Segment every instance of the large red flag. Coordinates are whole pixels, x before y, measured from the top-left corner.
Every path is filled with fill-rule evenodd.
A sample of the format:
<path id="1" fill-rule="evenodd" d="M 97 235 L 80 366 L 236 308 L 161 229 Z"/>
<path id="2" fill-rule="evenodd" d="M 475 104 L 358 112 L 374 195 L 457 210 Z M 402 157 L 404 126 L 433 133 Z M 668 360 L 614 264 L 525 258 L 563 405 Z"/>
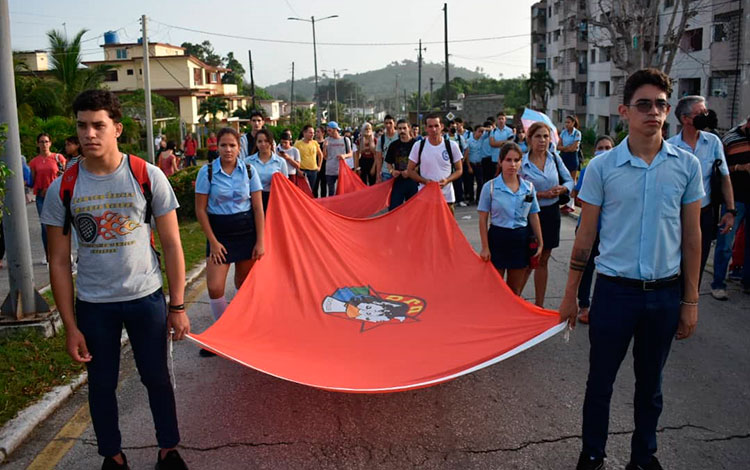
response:
<path id="1" fill-rule="evenodd" d="M 389 204 L 391 191 L 394 183 L 393 179 L 371 186 L 366 186 L 356 174 L 346 164 L 340 164 L 339 169 L 339 178 L 337 182 L 337 195 L 314 200 L 321 205 L 338 214 L 356 218 L 364 218 L 372 216 L 385 210 Z"/>
<path id="2" fill-rule="evenodd" d="M 368 187 L 361 179 L 345 162 L 341 161 L 339 165 L 339 172 L 336 189 L 336 195 L 340 195 L 365 189 Z"/>
<path id="3" fill-rule="evenodd" d="M 330 390 L 354 392 L 383 392 L 413 389 L 443 382 L 506 359 L 563 329 L 556 312 L 539 308 L 512 294 L 491 263 L 482 261 L 467 241 L 447 207 L 437 184 L 431 184 L 396 210 L 375 218 L 355 219 L 333 213 L 298 191 L 284 178 L 276 174 L 266 221 L 266 255 L 257 263 L 220 320 L 203 333 L 189 336 L 200 345 L 254 369 L 291 381 Z"/>

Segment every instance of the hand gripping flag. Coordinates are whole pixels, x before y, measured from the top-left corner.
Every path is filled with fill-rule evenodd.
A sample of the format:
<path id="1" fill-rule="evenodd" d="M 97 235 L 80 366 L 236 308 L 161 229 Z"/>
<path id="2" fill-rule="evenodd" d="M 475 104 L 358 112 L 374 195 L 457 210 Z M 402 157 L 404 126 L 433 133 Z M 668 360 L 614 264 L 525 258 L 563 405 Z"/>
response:
<path id="1" fill-rule="evenodd" d="M 335 391 L 358 392 L 388 392 L 420 388 L 447 381 L 498 362 L 536 344 L 564 328 L 556 312 L 537 307 L 512 294 L 491 263 L 482 261 L 467 241 L 445 203 L 438 185 L 434 182 L 393 212 L 366 220 L 337 215 L 309 198 L 281 176 L 275 174 L 265 229 L 266 255 L 256 264 L 219 321 L 200 334 L 189 335 L 198 344 L 232 360 L 274 376 L 302 384 Z"/>

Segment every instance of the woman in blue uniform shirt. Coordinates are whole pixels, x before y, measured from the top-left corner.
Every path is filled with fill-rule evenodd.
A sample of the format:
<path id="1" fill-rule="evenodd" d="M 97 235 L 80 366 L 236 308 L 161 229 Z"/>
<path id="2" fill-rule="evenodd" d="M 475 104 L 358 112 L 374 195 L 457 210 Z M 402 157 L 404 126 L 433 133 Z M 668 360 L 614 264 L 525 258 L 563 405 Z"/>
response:
<path id="1" fill-rule="evenodd" d="M 550 152 L 549 147 L 551 139 L 550 129 L 545 123 L 536 122 L 528 128 L 526 138 L 530 151 L 522 157 L 521 174 L 522 179 L 532 182 L 537 192 L 537 196 L 540 208 L 539 217 L 544 244 L 544 248 L 540 256 L 538 266 L 534 268 L 535 300 L 536 305 L 543 307 L 546 289 L 548 274 L 547 264 L 552 250 L 559 246 L 560 225 L 559 195 L 564 194 L 569 194 L 573 187 L 573 181 L 561 158 Z M 528 269 L 525 277 L 526 281 L 533 270 Z"/>
<path id="2" fill-rule="evenodd" d="M 273 152 L 273 137 L 270 131 L 266 129 L 260 129 L 256 135 L 256 145 L 258 152 L 248 157 L 245 162 L 251 165 L 260 178 L 262 186 L 262 198 L 264 211 L 267 210 L 271 187 L 272 175 L 278 172 L 282 173 L 286 179 L 289 174 L 288 166 L 284 158 L 278 155 Z"/>
<path id="3" fill-rule="evenodd" d="M 239 288 L 256 260 L 264 255 L 264 216 L 261 192 L 262 187 L 258 172 L 254 171 L 239 158 L 240 136 L 234 129 L 225 128 L 218 131 L 217 138 L 220 157 L 202 168 L 197 175 L 195 190 L 195 204 L 196 216 L 207 238 L 207 258 L 206 275 L 211 311 L 216 321 L 222 315 L 227 305 L 224 292 L 230 263 L 235 263 L 234 285 Z M 215 354 L 201 349 L 201 356 L 207 357 Z"/>
<path id="4" fill-rule="evenodd" d="M 533 184 L 520 178 L 519 174 L 522 158 L 521 148 L 516 143 L 507 143 L 501 149 L 499 156 L 499 175 L 483 185 L 478 204 L 480 235 L 482 247 L 480 257 L 486 261 L 491 260 L 503 279 L 507 270 L 506 283 L 516 295 L 520 295 L 530 256 L 539 256 L 543 249 L 543 237 L 538 215 L 540 210 Z M 532 232 L 538 243 L 538 247 L 535 253 L 529 253 L 529 239 Z M 488 231 L 488 218 L 491 224 Z"/>

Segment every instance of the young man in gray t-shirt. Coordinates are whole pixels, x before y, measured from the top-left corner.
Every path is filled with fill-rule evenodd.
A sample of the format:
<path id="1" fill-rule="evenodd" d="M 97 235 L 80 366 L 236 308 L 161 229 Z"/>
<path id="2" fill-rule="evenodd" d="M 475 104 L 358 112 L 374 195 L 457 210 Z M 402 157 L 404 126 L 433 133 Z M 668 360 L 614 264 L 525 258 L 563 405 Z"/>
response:
<path id="1" fill-rule="evenodd" d="M 117 139 L 122 131 L 120 104 L 115 95 L 104 90 L 89 90 L 80 94 L 73 103 L 79 139 L 86 158 L 53 182 L 48 191 L 41 218 L 48 231 L 50 260 L 50 278 L 55 301 L 66 329 L 66 346 L 71 358 L 87 365 L 89 388 L 89 405 L 100 454 L 105 458 L 102 469 L 128 469 L 127 460 L 122 452 L 116 394 L 120 355 L 120 341 L 123 325 L 128 332 L 139 374 L 148 391 L 158 444 L 157 469 L 187 469 L 176 448 L 179 441 L 174 394 L 167 365 L 167 334 L 179 341 L 189 332 L 190 326 L 184 307 L 185 268 L 176 214 L 178 203 L 167 179 L 157 167 L 142 162 L 131 162 L 139 157 L 125 155 L 118 150 Z M 170 304 L 168 310 L 163 295 L 159 259 L 152 245 L 151 220 L 144 220 L 148 205 L 144 195 L 148 193 L 136 179 L 137 168 L 145 168 L 150 184 L 151 208 L 163 250 L 170 293 Z M 75 233 L 79 242 L 75 308 L 70 260 L 71 233 Z M 61 186 L 64 179 L 64 190 L 71 192 L 69 208 L 62 202 Z M 75 232 L 66 229 L 66 211 L 70 216 Z"/>

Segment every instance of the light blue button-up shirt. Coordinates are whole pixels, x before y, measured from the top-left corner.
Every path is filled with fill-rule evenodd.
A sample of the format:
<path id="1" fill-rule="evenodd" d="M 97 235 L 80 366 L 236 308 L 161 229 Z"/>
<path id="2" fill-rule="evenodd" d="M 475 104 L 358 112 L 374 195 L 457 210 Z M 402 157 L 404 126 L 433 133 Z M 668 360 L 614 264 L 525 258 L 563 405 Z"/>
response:
<path id="1" fill-rule="evenodd" d="M 212 180 L 209 184 L 208 175 L 209 164 L 204 166 L 199 170 L 196 180 L 195 192 L 199 194 L 208 194 L 207 212 L 216 215 L 227 215 L 245 212 L 251 210 L 251 193 L 262 189 L 260 179 L 257 171 L 253 171 L 249 179 L 246 165 L 238 158 L 237 165 L 230 175 L 225 173 L 222 168 L 219 157 L 212 162 Z"/>
<path id="2" fill-rule="evenodd" d="M 271 185 L 272 175 L 278 172 L 282 173 L 285 177 L 288 177 L 288 167 L 286 161 L 281 157 L 274 153 L 272 153 L 271 158 L 265 163 L 260 160 L 258 153 L 256 153 L 246 158 L 245 162 L 251 165 L 259 176 L 262 186 L 262 190 L 266 192 L 270 191 Z"/>
<path id="3" fill-rule="evenodd" d="M 572 191 L 574 184 L 572 177 L 559 156 L 548 151 L 543 171 L 539 169 L 536 165 L 529 160 L 529 153 L 523 155 L 521 170 L 521 177 L 526 180 L 532 182 L 536 191 L 546 191 L 555 186 L 560 185 L 560 175 L 563 181 L 562 185 L 566 187 L 569 193 Z M 557 203 L 559 198 L 555 197 L 550 199 L 540 199 L 538 204 L 542 207 L 550 206 Z M 558 173 L 558 167 L 560 172 Z"/>
<path id="4" fill-rule="evenodd" d="M 680 268 L 682 239 L 681 212 L 682 206 L 700 200 L 704 195 L 699 161 L 695 156 L 666 142 L 650 165 L 630 152 L 627 138 L 612 150 L 593 159 L 589 163 L 579 197 L 583 201 L 601 208 L 600 219 L 601 223 L 599 253 L 595 260 L 597 270 L 602 274 L 643 280 L 663 279 L 678 274 Z"/>
<path id="5" fill-rule="evenodd" d="M 482 137 L 476 140 L 472 134 L 467 141 L 467 147 L 469 151 L 468 159 L 470 163 L 479 164 L 484 156 L 482 149 Z"/>
<path id="6" fill-rule="evenodd" d="M 528 214 L 538 213 L 540 210 L 533 184 L 521 179 L 519 189 L 515 193 L 506 185 L 501 175 L 484 184 L 480 196 L 477 210 L 481 212 L 490 212 L 491 225 L 512 229 L 528 226 Z"/>
<path id="7" fill-rule="evenodd" d="M 563 146 L 567 146 L 577 141 L 581 141 L 581 132 L 577 129 L 573 128 L 573 132 L 569 132 L 565 128 L 560 134 L 561 141 Z"/>
<path id="8" fill-rule="evenodd" d="M 499 159 L 500 147 L 492 147 L 489 140 L 490 136 L 496 141 L 500 141 L 513 140 L 514 135 L 512 129 L 505 125 L 502 129 L 496 128 L 489 132 L 485 132 L 482 138 L 483 142 L 483 146 L 482 149 L 485 157 L 490 156 L 493 163 L 497 163 Z"/>
<path id="9" fill-rule="evenodd" d="M 724 154 L 722 142 L 717 136 L 709 132 L 699 131 L 699 135 L 695 149 L 691 148 L 682 138 L 682 132 L 672 137 L 668 141 L 669 143 L 693 154 L 699 159 L 701 167 L 705 195 L 702 200 L 701 206 L 704 207 L 710 204 L 711 196 L 711 183 L 712 167 L 715 160 L 721 159 L 720 170 L 721 175 L 729 175 L 729 171 Z"/>

